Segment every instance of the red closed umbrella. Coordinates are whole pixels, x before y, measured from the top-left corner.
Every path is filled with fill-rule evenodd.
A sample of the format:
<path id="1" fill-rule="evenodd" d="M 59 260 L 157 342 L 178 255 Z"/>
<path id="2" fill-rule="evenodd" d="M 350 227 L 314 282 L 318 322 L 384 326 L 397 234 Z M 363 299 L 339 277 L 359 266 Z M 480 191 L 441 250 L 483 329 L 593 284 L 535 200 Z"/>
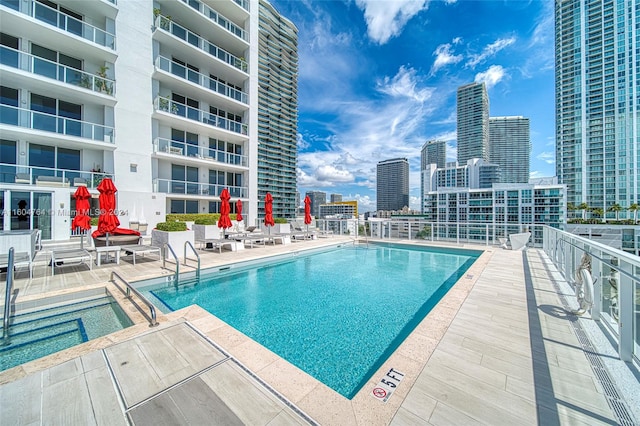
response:
<path id="1" fill-rule="evenodd" d="M 116 205 L 115 193 L 118 191 L 110 178 L 104 178 L 97 187 L 100 194 L 99 198 L 100 214 L 98 221 L 98 227 L 97 232 L 100 234 L 106 234 L 107 238 L 106 244 L 108 245 L 108 239 L 109 233 L 113 233 L 118 227 L 120 223 L 115 211 Z"/>
<path id="2" fill-rule="evenodd" d="M 232 225 L 229 215 L 230 213 L 230 203 L 229 205 L 230 195 L 228 189 L 224 188 L 220 194 L 221 202 L 220 212 L 221 214 L 220 218 L 217 224 L 218 227 L 223 229 L 223 237 L 224 235 L 224 230 L 231 227 Z"/>
<path id="3" fill-rule="evenodd" d="M 305 212 L 304 223 L 308 225 L 312 222 L 311 213 L 311 201 L 310 196 L 306 195 L 304 200 L 305 208 Z"/>
<path id="4" fill-rule="evenodd" d="M 266 194 L 265 201 L 265 211 L 264 224 L 268 227 L 270 233 L 270 227 L 275 225 L 275 223 L 273 217 L 273 209 L 272 205 L 273 201 L 273 198 L 269 192 Z"/>
<path id="5" fill-rule="evenodd" d="M 76 200 L 76 214 L 72 222 L 72 229 L 80 228 L 82 231 L 89 230 L 91 227 L 89 214 L 90 206 L 89 200 L 91 195 L 85 186 L 80 186 L 73 195 Z M 84 231 L 81 240 L 81 248 L 83 248 L 84 236 Z"/>
<path id="6" fill-rule="evenodd" d="M 243 220 L 242 211 L 242 202 L 241 200 L 237 200 L 236 205 L 236 220 L 239 222 Z"/>

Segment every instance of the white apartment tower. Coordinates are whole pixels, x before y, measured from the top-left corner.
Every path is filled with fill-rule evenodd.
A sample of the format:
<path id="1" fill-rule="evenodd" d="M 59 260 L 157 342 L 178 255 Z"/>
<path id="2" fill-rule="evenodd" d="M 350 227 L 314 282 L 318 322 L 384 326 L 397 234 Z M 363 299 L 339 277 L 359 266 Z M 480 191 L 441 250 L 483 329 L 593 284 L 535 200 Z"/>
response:
<path id="1" fill-rule="evenodd" d="M 62 240 L 69 238 L 74 204 L 73 194 L 79 185 L 85 185 L 97 200 L 96 186 L 105 175 L 114 179 L 123 227 L 132 215 L 145 217 L 151 228 L 169 213 L 219 212 L 221 189 L 228 188 L 233 202 L 241 199 L 247 223 L 252 223 L 258 215 L 257 192 L 258 0 L 160 0 L 156 1 L 102 0 L 1 0 L 0 5 L 0 86 L 1 94 L 0 137 L 0 204 L 5 213 L 0 222 L 0 229 L 41 228 L 43 239 Z M 19 224 L 13 212 L 21 201 L 30 215 Z"/>
<path id="2" fill-rule="evenodd" d="M 607 210 L 616 203 L 624 209 L 618 213 L 621 219 L 633 217 L 633 212 L 625 209 L 640 201 L 640 129 L 638 118 L 640 114 L 640 34 L 638 30 L 640 19 L 640 7 L 637 0 L 606 0 L 596 1 L 574 0 L 555 1 L 556 102 L 556 173 L 560 182 L 567 185 L 567 200 L 574 205 L 585 203 L 591 208 Z M 615 212 L 608 212 L 608 218 L 615 218 Z"/>
<path id="3" fill-rule="evenodd" d="M 490 139 L 490 148 L 489 155 L 491 163 L 496 164 L 500 166 L 500 183 L 528 183 L 530 171 L 530 154 L 531 150 L 530 133 L 530 126 L 529 119 L 521 116 L 510 116 L 506 117 L 490 117 L 489 121 Z"/>
<path id="4" fill-rule="evenodd" d="M 469 159 L 480 158 L 489 162 L 489 100 L 487 91 L 484 83 L 471 83 L 458 88 L 457 93 L 457 162 L 462 165 L 466 164 Z"/>

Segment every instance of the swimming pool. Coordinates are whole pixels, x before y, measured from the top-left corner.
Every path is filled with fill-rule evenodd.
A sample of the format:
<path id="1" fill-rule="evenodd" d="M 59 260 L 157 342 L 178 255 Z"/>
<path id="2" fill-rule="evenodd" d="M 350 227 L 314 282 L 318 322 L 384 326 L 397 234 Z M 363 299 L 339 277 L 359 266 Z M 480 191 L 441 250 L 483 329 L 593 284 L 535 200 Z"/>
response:
<path id="1" fill-rule="evenodd" d="M 162 309 L 174 310 L 197 304 L 346 397 L 351 399 L 357 392 L 474 262 L 482 252 L 467 250 L 370 244 L 366 246 L 349 246 L 307 255 L 301 254 L 271 263 L 223 272 L 181 285 L 161 284 L 140 289 Z"/>
<path id="2" fill-rule="evenodd" d="M 103 295 L 96 297 L 92 297 L 61 304 L 47 304 L 45 299 L 42 305 L 35 309 L 20 311 L 13 316 L 9 332 L 9 344 L 0 346 L 0 371 L 2 371 L 106 335 L 133 325 L 133 323 L 112 297 Z"/>

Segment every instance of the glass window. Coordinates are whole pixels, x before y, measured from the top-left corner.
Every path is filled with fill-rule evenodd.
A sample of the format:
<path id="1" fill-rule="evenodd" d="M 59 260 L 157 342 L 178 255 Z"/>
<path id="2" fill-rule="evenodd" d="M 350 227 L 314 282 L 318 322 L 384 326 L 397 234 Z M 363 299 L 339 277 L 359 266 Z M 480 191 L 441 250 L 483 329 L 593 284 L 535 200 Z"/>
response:
<path id="1" fill-rule="evenodd" d="M 29 144 L 29 166 L 55 168 L 55 147 L 33 144 Z"/>
<path id="2" fill-rule="evenodd" d="M 0 50 L 0 63 L 14 67 L 18 67 L 18 51 L 19 41 L 17 37 L 14 37 L 4 33 L 0 33 L 0 44 L 2 47 Z"/>
<path id="3" fill-rule="evenodd" d="M 80 150 L 75 150 L 63 148 L 57 148 L 57 168 L 71 170 L 80 170 Z"/>
<path id="4" fill-rule="evenodd" d="M 170 212 L 173 213 L 184 213 L 184 200 L 171 200 L 170 203 Z"/>
<path id="5" fill-rule="evenodd" d="M 7 140 L 0 140 L 0 163 L 2 163 L 0 166 L 0 182 L 15 182 L 15 173 L 16 171 L 14 166 L 8 166 L 4 164 L 16 164 L 16 142 Z"/>
<path id="6" fill-rule="evenodd" d="M 198 213 L 198 201 L 196 200 L 187 200 L 186 203 L 185 213 Z"/>

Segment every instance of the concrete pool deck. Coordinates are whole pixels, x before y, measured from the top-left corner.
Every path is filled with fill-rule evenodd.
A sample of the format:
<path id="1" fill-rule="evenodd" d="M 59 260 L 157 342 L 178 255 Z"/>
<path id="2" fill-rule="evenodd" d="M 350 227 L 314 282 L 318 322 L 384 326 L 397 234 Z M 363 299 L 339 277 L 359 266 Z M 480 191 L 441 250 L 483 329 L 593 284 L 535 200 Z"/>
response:
<path id="1" fill-rule="evenodd" d="M 212 424 L 296 424 L 315 423 L 323 425 L 502 424 L 624 424 L 611 408 L 612 403 L 578 338 L 573 323 L 591 320 L 568 315 L 563 305 L 563 289 L 558 290 L 559 275 L 541 250 L 511 251 L 493 247 L 436 243 L 432 245 L 486 250 L 476 262 L 352 400 L 348 400 L 195 305 L 160 317 L 161 327 L 149 328 L 143 316 L 109 284 L 110 290 L 138 324 L 130 328 L 0 373 L 1 424 L 26 424 L 32 420 L 53 423 L 67 413 L 85 413 L 81 424 L 113 423 L 113 419 L 140 424 L 157 423 L 159 419 L 145 413 L 161 412 L 166 423 L 180 423 L 189 414 L 194 423 L 205 417 Z M 16 303 L 35 303 L 44 296 L 66 299 L 78 290 L 105 286 L 113 269 L 129 281 L 173 274 L 157 261 L 137 261 L 135 267 L 124 259 L 120 265 L 104 265 L 91 271 L 70 266 L 54 276 L 45 276 L 45 265 L 36 266 L 33 279 L 22 273 L 18 274 Z M 288 252 L 353 241 L 338 237 L 229 252 L 201 252 L 203 268 Z M 391 368 L 406 375 L 386 403 L 374 398 L 372 391 Z M 117 372 L 146 359 L 153 367 L 149 372 L 137 367 L 134 381 Z M 637 377 L 635 383 L 616 383 L 622 395 L 639 395 Z M 91 383 L 102 383 L 103 388 L 116 389 L 110 397 L 92 395 Z M 77 384 L 62 402 L 55 390 L 64 384 Z M 125 347 L 133 348 L 129 359 L 116 356 Z M 207 360 L 185 362 L 184 371 L 168 360 Z M 164 334 L 180 330 L 180 344 Z M 214 375 L 227 386 L 215 387 Z M 633 401 L 621 401 L 624 407 L 632 406 Z M 154 359 L 158 353 L 172 356 Z M 223 416 L 216 423 L 215 412 Z M 181 266 L 181 272 L 194 269 Z"/>

